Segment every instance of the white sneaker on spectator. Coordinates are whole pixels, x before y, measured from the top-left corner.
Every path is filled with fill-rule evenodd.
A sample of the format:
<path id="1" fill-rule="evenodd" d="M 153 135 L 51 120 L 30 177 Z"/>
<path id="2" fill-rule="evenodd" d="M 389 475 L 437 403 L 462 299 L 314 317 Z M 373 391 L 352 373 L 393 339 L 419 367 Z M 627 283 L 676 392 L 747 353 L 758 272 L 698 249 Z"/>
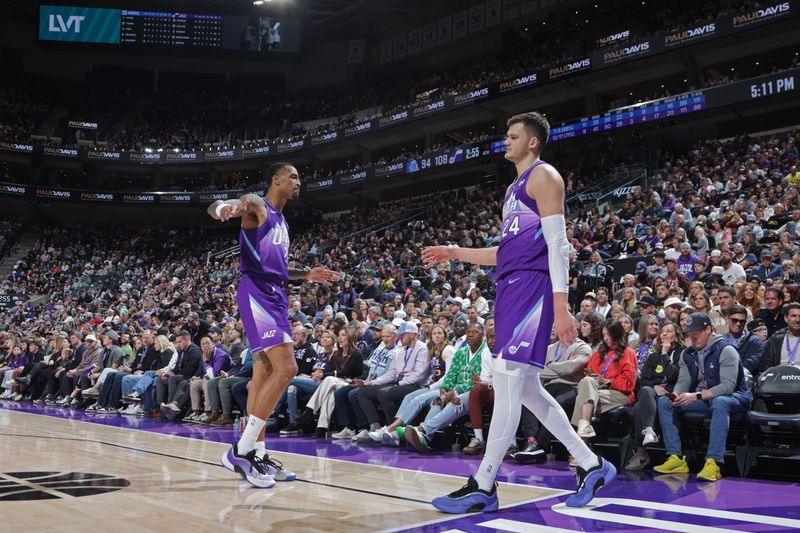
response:
<path id="1" fill-rule="evenodd" d="M 145 411 L 141 405 L 140 405 L 136 407 L 134 414 L 137 416 L 142 416 L 140 417 L 146 416 L 147 413 Z"/>
<path id="2" fill-rule="evenodd" d="M 584 420 L 580 420 L 578 424 L 577 435 L 582 438 L 591 438 L 597 436 L 593 428 L 590 423 Z"/>
<path id="3" fill-rule="evenodd" d="M 634 471 L 638 471 L 642 470 L 650 464 L 651 460 L 648 454 L 641 455 L 638 453 L 634 453 L 634 454 L 625 466 L 625 470 Z"/>
<path id="4" fill-rule="evenodd" d="M 399 447 L 400 445 L 400 441 L 399 436 L 396 431 L 388 431 L 388 430 L 383 433 L 382 432 L 381 441 L 384 446 Z"/>
<path id="5" fill-rule="evenodd" d="M 99 397 L 99 390 L 95 388 L 86 388 L 88 389 L 83 389 L 81 392 L 82 396 L 86 397 L 87 398 L 92 398 Z"/>
<path id="6" fill-rule="evenodd" d="M 373 431 L 369 431 L 368 434 L 372 442 L 380 443 L 383 439 L 383 434 L 388 433 L 387 425 Z"/>
<path id="7" fill-rule="evenodd" d="M 650 444 L 657 443 L 659 439 L 658 435 L 655 432 L 652 427 L 647 427 L 642 431 L 643 439 L 643 445 L 646 446 Z"/>
<path id="8" fill-rule="evenodd" d="M 205 413 L 203 413 L 197 418 L 197 422 L 199 423 L 203 423 L 207 421 L 210 417 L 211 416 Z"/>
<path id="9" fill-rule="evenodd" d="M 331 435 L 331 439 L 350 439 L 356 435 L 356 433 L 352 428 L 346 427 L 338 432 Z"/>
<path id="10" fill-rule="evenodd" d="M 354 442 L 361 443 L 371 442 L 371 440 L 369 436 L 369 431 L 365 429 L 364 429 L 350 439 Z"/>

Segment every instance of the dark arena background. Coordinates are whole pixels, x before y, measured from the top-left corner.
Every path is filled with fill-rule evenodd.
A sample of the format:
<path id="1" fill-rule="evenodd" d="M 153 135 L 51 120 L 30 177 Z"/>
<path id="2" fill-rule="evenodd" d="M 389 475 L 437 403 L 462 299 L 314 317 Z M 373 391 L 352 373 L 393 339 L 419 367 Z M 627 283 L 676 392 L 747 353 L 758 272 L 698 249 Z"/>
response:
<path id="1" fill-rule="evenodd" d="M 800 170 L 800 36 L 800 1 L 364 0 L 57 1 L 0 0 L 0 531 L 424 531 L 428 532 L 711 531 L 800 531 L 800 359 Z M 430 505 L 479 469 L 492 416 L 491 359 L 498 269 L 454 259 L 426 265 L 421 252 L 429 246 L 495 247 L 515 228 L 503 224 L 503 198 L 518 172 L 505 157 L 509 117 L 535 110 L 551 124 L 542 157 L 563 176 L 569 261 L 569 303 L 580 338 L 567 354 L 554 336 L 541 378 L 591 448 L 618 469 L 618 477 L 583 508 L 564 505 L 576 486 L 575 464 L 566 449 L 527 408 L 498 476 L 498 512 L 444 515 Z M 277 162 L 290 162 L 300 174 L 300 193 L 282 209 L 289 229 L 289 268 L 327 267 L 341 274 L 331 286 L 299 280 L 285 284 L 298 372 L 265 426 L 268 457 L 292 471 L 267 490 L 256 489 L 220 466 L 220 457 L 244 432 L 253 359 L 237 303 L 240 255 L 253 252 L 236 222 L 219 223 L 206 210 L 249 193 L 265 197 Z M 716 374 L 696 330 L 705 324 L 733 367 L 736 386 Z M 426 348 L 423 375 L 409 386 L 401 343 L 410 337 Z M 607 366 L 604 335 L 617 328 L 635 364 Z M 361 356 L 364 374 L 344 382 L 334 361 Z M 672 409 L 672 393 L 690 394 L 693 408 Z M 383 384 L 376 395 L 362 380 Z"/>

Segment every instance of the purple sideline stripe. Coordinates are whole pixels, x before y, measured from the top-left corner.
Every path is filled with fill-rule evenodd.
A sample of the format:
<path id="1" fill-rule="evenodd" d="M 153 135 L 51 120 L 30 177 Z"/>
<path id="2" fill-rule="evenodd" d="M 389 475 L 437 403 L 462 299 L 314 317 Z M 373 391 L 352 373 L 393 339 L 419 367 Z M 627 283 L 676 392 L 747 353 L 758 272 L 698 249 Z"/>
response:
<path id="1" fill-rule="evenodd" d="M 601 497 L 639 499 L 708 509 L 710 515 L 714 508 L 752 514 L 800 519 L 800 485 L 789 483 L 727 477 L 716 483 L 696 483 L 692 474 L 683 484 L 668 484 L 653 478 L 651 472 L 623 473 L 614 484 L 603 490 Z M 447 452 L 434 455 L 422 455 L 407 450 L 343 442 L 317 441 L 305 438 L 280 438 L 271 434 L 268 438 L 269 448 L 273 450 L 404 469 L 466 477 L 477 469 L 481 458 L 463 456 L 460 452 Z M 553 511 L 550 507 L 564 500 L 564 496 L 504 509 L 496 513 L 449 519 L 444 514 L 440 523 L 405 530 L 419 532 L 438 532 L 454 529 L 465 531 L 486 530 L 477 524 L 500 518 L 534 525 L 538 524 L 578 531 L 659 531 L 651 528 L 642 528 L 600 520 L 572 517 Z M 121 428 L 127 428 L 216 442 L 231 443 L 235 438 L 232 430 L 127 416 L 88 414 L 82 411 L 50 407 L 41 408 L 26 402 L 0 401 L 0 409 L 50 416 Z M 575 487 L 575 477 L 564 462 L 522 466 L 507 460 L 501 467 L 498 481 L 569 490 Z M 642 509 L 615 504 L 604 507 L 600 511 L 745 531 L 787 531 L 782 527 L 664 511 Z"/>

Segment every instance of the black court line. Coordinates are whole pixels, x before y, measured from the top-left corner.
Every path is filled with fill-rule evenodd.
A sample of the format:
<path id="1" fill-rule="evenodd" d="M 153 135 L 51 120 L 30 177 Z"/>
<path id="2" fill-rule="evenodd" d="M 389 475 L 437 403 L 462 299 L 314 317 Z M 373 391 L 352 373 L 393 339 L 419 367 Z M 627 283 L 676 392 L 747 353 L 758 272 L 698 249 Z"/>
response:
<path id="1" fill-rule="evenodd" d="M 156 455 L 181 460 L 223 468 L 219 463 L 168 454 L 115 443 L 87 439 L 52 436 L 0 433 L 0 437 L 13 437 L 60 440 L 70 441 L 95 443 L 128 450 Z M 295 481 L 333 488 L 345 490 L 372 495 L 424 504 L 428 505 L 430 501 L 413 498 L 393 495 L 368 490 L 341 486 L 307 479 L 302 479 L 298 477 Z"/>

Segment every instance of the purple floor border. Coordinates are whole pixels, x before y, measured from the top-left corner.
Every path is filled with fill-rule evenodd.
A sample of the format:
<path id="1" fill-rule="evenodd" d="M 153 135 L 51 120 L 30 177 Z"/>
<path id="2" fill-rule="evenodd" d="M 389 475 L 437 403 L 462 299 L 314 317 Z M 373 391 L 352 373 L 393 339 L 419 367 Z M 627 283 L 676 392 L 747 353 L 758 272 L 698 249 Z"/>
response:
<path id="1" fill-rule="evenodd" d="M 659 526 L 680 523 L 699 527 L 758 532 L 800 530 L 800 486 L 795 483 L 726 478 L 716 483 L 698 483 L 693 476 L 654 476 L 652 472 L 620 474 L 617 481 L 599 493 L 598 498 L 613 500 L 589 512 L 596 514 L 586 517 L 569 516 L 553 509 L 564 497 L 553 498 L 503 509 L 499 513 L 449 517 L 443 514 L 440 522 L 406 530 L 423 532 L 504 530 L 528 526 L 529 530 L 570 531 L 669 531 L 675 528 Z M 267 441 L 271 450 L 416 471 L 451 475 L 463 478 L 475 472 L 480 462 L 479 457 L 469 457 L 455 451 L 425 456 L 409 450 L 357 444 L 347 441 L 316 440 L 309 438 L 285 438 L 269 435 Z M 233 430 L 126 416 L 90 414 L 81 411 L 50 407 L 38 407 L 26 402 L 0 401 L 0 409 L 81 421 L 103 425 L 231 444 L 236 438 Z M 574 490 L 575 476 L 564 462 L 522 466 L 506 460 L 498 475 L 498 481 L 566 490 Z M 625 500 L 647 501 L 652 505 L 651 510 L 626 506 Z M 722 515 L 724 511 L 743 513 L 732 518 Z M 481 526 L 493 520 L 512 521 Z M 460 482 L 454 480 L 454 490 Z"/>

